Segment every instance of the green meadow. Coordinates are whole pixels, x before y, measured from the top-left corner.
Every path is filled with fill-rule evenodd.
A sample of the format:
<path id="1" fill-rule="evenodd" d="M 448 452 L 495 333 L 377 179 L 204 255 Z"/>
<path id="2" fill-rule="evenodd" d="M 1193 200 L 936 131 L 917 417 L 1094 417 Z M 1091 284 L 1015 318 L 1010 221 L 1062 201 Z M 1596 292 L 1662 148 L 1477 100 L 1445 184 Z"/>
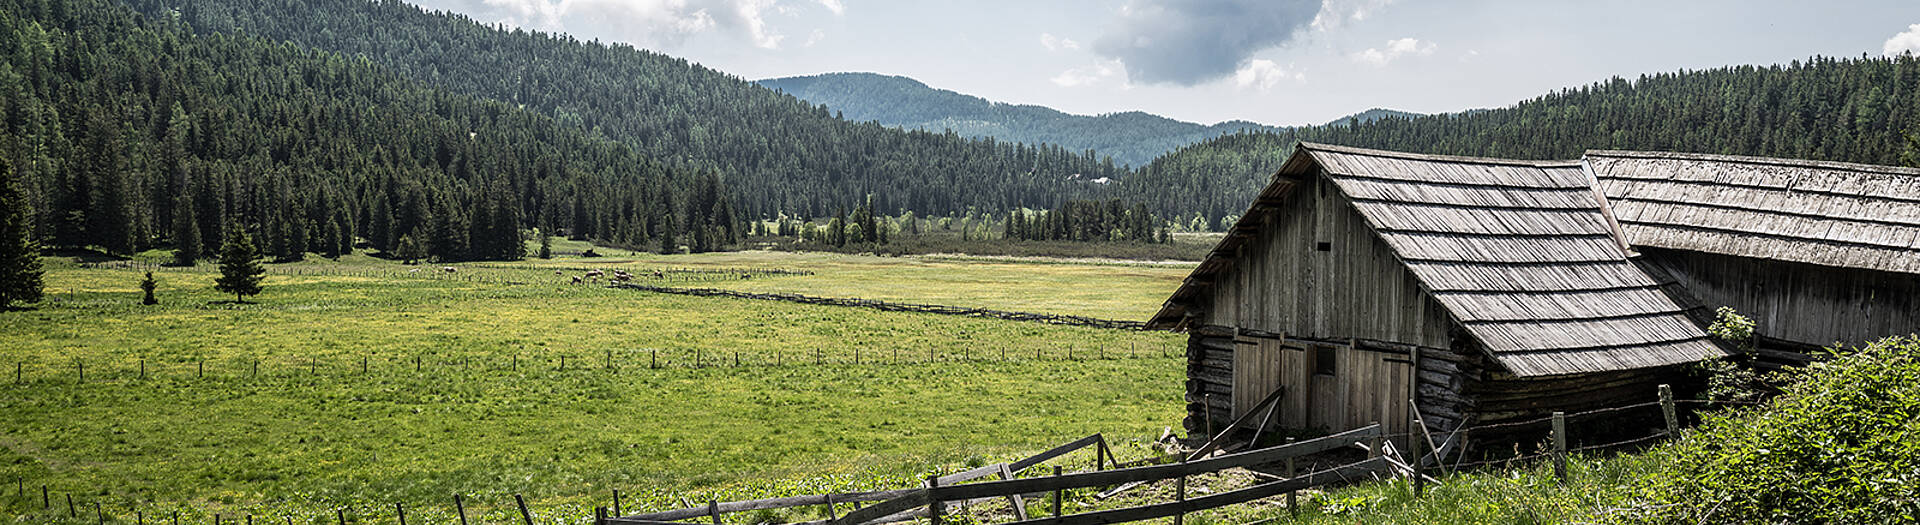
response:
<path id="1" fill-rule="evenodd" d="M 334 522 L 340 511 L 388 520 L 395 502 L 408 507 L 410 520 L 452 516 L 452 494 L 464 494 L 475 518 L 518 519 L 511 495 L 521 494 L 541 519 L 580 522 L 620 489 L 628 509 L 673 507 L 693 501 L 907 486 L 924 475 L 1031 453 L 1092 433 L 1103 432 L 1126 454 L 1147 455 L 1146 442 L 1179 423 L 1184 365 L 1177 335 L 736 299 L 684 297 L 569 283 L 575 267 L 700 268 L 774 267 L 811 271 L 812 275 L 756 275 L 748 279 L 670 272 L 666 286 L 714 286 L 1015 309 L 1044 302 L 1060 313 L 1139 318 L 1152 309 L 1130 303 L 1170 290 L 1162 268 L 1029 262 L 962 262 L 834 255 L 751 253 L 531 261 L 518 265 L 460 265 L 456 274 L 362 257 L 270 265 L 264 293 L 241 305 L 212 290 L 214 267 L 159 268 L 158 306 L 140 306 L 140 268 L 87 267 L 66 259 L 48 259 L 48 298 L 34 309 L 0 313 L 0 342 L 8 375 L 0 402 L 0 504 L 20 515 L 66 517 L 65 496 L 74 496 L 80 521 L 94 521 L 92 503 L 123 522 L 164 514 L 289 517 L 301 522 Z M 1077 292 L 1083 279 L 1096 279 L 1105 293 Z M 53 509 L 43 509 L 39 487 L 46 486 Z"/>

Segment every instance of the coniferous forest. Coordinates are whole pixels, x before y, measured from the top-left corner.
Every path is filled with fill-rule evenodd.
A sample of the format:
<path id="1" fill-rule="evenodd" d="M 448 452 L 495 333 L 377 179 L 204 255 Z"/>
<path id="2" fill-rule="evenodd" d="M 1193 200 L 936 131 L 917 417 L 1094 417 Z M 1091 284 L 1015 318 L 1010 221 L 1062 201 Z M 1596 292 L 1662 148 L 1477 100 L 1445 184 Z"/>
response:
<path id="1" fill-rule="evenodd" d="M 1241 212 L 1285 160 L 1296 140 L 1425 153 L 1536 159 L 1575 159 L 1588 149 L 1652 150 L 1780 157 L 1896 165 L 1918 165 L 1920 148 L 1913 135 L 1920 132 L 1920 58 L 1904 55 L 1896 57 L 1816 58 L 1776 66 L 1741 66 L 1613 79 L 1550 94 L 1501 109 L 1407 118 L 1397 116 L 1368 121 L 1293 129 L 1288 132 L 1234 134 L 1180 149 L 1157 159 L 1123 182 L 1127 194 L 1154 205 L 1156 214 L 1200 214 L 1210 223 Z"/>
<path id="2" fill-rule="evenodd" d="M 1386 118 L 1227 136 L 1177 150 L 1131 171 L 1097 154 L 844 121 L 828 110 L 729 75 L 651 51 L 481 24 L 461 16 L 428 12 L 395 0 L 204 0 L 0 0 L 0 127 L 0 160 L 18 177 L 36 240 L 48 248 L 91 248 L 118 255 L 159 247 L 179 248 L 183 262 L 215 255 L 231 222 L 253 232 L 262 252 L 281 261 L 367 248 L 439 260 L 510 259 L 526 256 L 523 238 L 536 229 L 628 248 L 665 251 L 726 249 L 744 238 L 746 221 L 779 217 L 820 218 L 859 207 L 881 215 L 959 216 L 1072 206 L 1067 202 L 1122 199 L 1147 205 L 1149 215 L 1187 229 L 1215 228 L 1238 212 L 1299 140 L 1419 152 L 1530 158 L 1574 158 L 1588 148 L 1646 149 L 1777 156 L 1892 164 L 1916 162 L 1910 131 L 1920 127 L 1920 61 L 1912 57 L 1817 58 L 1780 66 L 1746 66 L 1614 79 L 1492 110 L 1432 116 Z M 1011 237 L 1058 238 L 1024 228 Z"/>

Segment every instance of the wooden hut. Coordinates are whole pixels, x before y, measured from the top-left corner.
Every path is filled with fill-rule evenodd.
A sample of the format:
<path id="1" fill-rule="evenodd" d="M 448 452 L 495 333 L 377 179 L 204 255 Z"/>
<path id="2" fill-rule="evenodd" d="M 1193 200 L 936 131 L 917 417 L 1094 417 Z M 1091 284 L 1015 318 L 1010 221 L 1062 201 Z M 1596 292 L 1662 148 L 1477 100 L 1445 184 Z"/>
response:
<path id="1" fill-rule="evenodd" d="M 1544 162 L 1409 154 L 1302 143 L 1230 231 L 1149 322 L 1149 327 L 1189 332 L 1186 430 L 1193 437 L 1241 416 L 1278 389 L 1278 426 L 1338 431 L 1379 421 L 1395 433 L 1411 430 L 1411 405 L 1434 432 L 1538 416 L 1554 410 L 1576 411 L 1654 400 L 1657 383 L 1673 381 L 1678 366 L 1724 353 L 1634 262 L 1580 161 Z"/>
<path id="2" fill-rule="evenodd" d="M 1672 284 L 1669 291 L 1706 323 L 1716 307 L 1729 306 L 1756 320 L 1760 357 L 1779 363 L 1803 362 L 1808 349 L 1837 343 L 1854 344 L 1887 336 L 1920 333 L 1920 170 L 1857 164 L 1713 155 L 1592 150 L 1586 158 L 1626 238 L 1649 273 Z"/>

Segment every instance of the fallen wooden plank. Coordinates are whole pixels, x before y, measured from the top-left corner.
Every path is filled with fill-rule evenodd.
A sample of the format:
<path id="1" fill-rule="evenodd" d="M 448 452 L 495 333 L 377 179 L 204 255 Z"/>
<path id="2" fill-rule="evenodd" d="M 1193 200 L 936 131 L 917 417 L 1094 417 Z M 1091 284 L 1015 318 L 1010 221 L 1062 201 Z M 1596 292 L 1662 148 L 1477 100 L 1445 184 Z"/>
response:
<path id="1" fill-rule="evenodd" d="M 934 489 L 932 497 L 943 501 L 1002 496 L 1015 493 L 1027 493 L 1122 484 L 1137 481 L 1150 481 L 1240 467 L 1270 463 L 1286 459 L 1346 447 L 1381 435 L 1377 424 L 1337 434 L 1295 443 L 1182 463 L 1069 474 L 1059 476 L 1002 481 L 990 481 L 965 485 L 945 486 Z"/>
<path id="2" fill-rule="evenodd" d="M 1262 484 L 1238 490 L 1178 501 L 1127 508 L 1051 517 L 1014 522 L 1007 525 L 1097 525 L 1138 521 L 1166 517 L 1257 500 L 1295 490 L 1310 488 L 1330 483 L 1354 479 L 1386 468 L 1385 457 L 1377 457 L 1331 469 L 1315 472 L 1288 480 Z"/>

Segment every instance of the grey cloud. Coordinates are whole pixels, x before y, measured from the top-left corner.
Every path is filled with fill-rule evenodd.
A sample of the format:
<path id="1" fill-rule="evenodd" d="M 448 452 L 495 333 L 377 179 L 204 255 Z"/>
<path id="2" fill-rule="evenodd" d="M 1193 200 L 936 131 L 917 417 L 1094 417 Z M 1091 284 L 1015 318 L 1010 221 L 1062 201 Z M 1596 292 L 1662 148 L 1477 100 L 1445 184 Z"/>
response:
<path id="1" fill-rule="evenodd" d="M 1122 20 L 1093 43 L 1095 53 L 1124 63 L 1130 81 L 1151 84 L 1161 83 L 1191 86 L 1231 75 L 1254 53 L 1283 44 L 1313 21 L 1322 7 L 1321 0 L 1144 0 L 1123 10 Z"/>

